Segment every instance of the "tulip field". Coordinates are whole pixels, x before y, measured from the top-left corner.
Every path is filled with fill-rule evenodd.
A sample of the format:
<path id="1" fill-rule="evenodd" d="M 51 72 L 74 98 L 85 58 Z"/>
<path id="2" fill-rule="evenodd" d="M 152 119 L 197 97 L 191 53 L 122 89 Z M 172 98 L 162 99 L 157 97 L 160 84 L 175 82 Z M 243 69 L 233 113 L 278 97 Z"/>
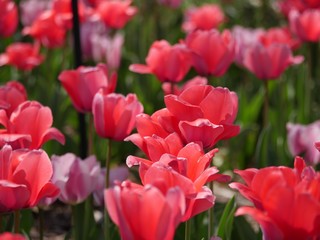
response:
<path id="1" fill-rule="evenodd" d="M 65 240 L 181 240 L 320 240 L 320 94 L 320 0 L 59 0 L 0 0 L 0 240 Z"/>

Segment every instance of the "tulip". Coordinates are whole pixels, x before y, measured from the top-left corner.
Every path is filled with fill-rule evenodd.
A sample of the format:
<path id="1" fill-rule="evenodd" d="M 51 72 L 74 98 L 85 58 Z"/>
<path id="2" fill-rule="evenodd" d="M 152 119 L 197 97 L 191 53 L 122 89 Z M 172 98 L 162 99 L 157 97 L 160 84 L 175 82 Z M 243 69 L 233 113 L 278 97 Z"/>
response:
<path id="1" fill-rule="evenodd" d="M 0 66 L 6 65 L 10 65 L 15 67 L 18 69 L 28 71 L 26 70 L 31 70 L 35 67 L 41 64 L 44 59 L 44 57 L 39 53 L 40 49 L 38 44 L 33 44 L 17 42 L 13 43 L 6 48 L 6 52 L 2 54 L 0 54 Z"/>
<path id="2" fill-rule="evenodd" d="M 299 56 L 293 57 L 291 50 L 287 44 L 274 43 L 268 46 L 264 46 L 259 43 L 257 43 L 250 46 L 245 53 L 244 57 L 243 64 L 248 70 L 256 75 L 259 79 L 264 80 L 269 80 L 278 78 L 289 66 L 294 65 L 300 64 L 304 60 L 303 56 Z"/>
<path id="3" fill-rule="evenodd" d="M 226 88 L 219 87 L 215 88 L 206 84 L 205 86 L 195 86 L 188 88 L 178 96 L 174 95 L 169 95 L 165 96 L 165 103 L 168 110 L 178 122 L 178 126 L 174 127 L 175 129 L 179 129 L 181 136 L 185 143 L 192 142 L 201 142 L 204 148 L 212 147 L 220 140 L 227 139 L 236 136 L 239 132 L 240 128 L 234 124 L 238 109 L 238 99 L 236 93 L 230 91 Z M 175 121 L 170 117 L 163 117 L 161 121 L 164 128 L 172 128 L 172 126 L 176 125 Z"/>
<path id="4" fill-rule="evenodd" d="M 208 81 L 207 78 L 197 76 L 189 80 L 184 84 L 181 86 L 176 86 L 178 85 L 171 86 L 173 85 L 171 83 L 165 82 L 162 85 L 162 89 L 164 93 L 164 95 L 172 94 L 176 95 L 180 95 L 184 90 L 190 87 L 197 85 L 207 85 Z M 172 87 L 173 87 L 173 93 L 172 91 Z"/>
<path id="5" fill-rule="evenodd" d="M 55 48 L 60 47 L 64 44 L 66 32 L 66 29 L 60 25 L 59 24 L 56 17 L 57 17 L 56 13 L 53 11 L 48 10 L 44 12 L 35 20 L 31 26 L 28 26 L 23 29 L 22 33 L 25 35 L 29 35 L 40 42 L 43 45 L 48 48 Z"/>
<path id="6" fill-rule="evenodd" d="M 52 155 L 53 176 L 51 180 L 60 190 L 60 194 L 56 198 L 46 199 L 45 203 L 48 205 L 53 202 L 58 198 L 61 201 L 68 204 L 77 204 L 83 202 L 96 188 L 101 170 L 100 165 L 96 160 L 95 156 L 91 156 L 83 160 L 71 153 L 68 153 L 61 156 Z"/>
<path id="7" fill-rule="evenodd" d="M 316 142 L 320 141 L 320 121 L 316 121 L 316 122 L 306 125 L 299 124 L 287 123 L 287 139 L 289 150 L 292 156 L 295 156 L 299 154 L 305 153 L 304 158 L 309 164 L 314 165 L 318 164 L 320 161 L 320 154 L 317 150 L 314 145 Z"/>
<path id="8" fill-rule="evenodd" d="M 24 27 L 25 26 L 29 26 L 45 11 L 49 9 L 50 2 L 48 1 L 28 0 L 24 0 L 26 1 L 21 1 L 19 5 L 20 5 L 20 9 L 21 21 Z"/>
<path id="9" fill-rule="evenodd" d="M 129 167 L 135 165 L 140 165 L 139 170 L 141 180 L 144 185 L 152 184 L 158 187 L 164 193 L 170 188 L 174 186 L 179 186 L 185 194 L 187 207 L 183 220 L 185 221 L 200 213 L 213 207 L 215 198 L 210 189 L 204 186 L 206 183 L 214 181 L 222 181 L 224 182 L 229 180 L 229 176 L 218 174 L 218 170 L 214 167 L 209 167 L 213 157 L 217 150 L 217 149 L 212 150 L 205 154 L 201 146 L 195 143 L 189 143 L 178 151 L 176 155 L 165 153 L 152 161 L 132 156 L 127 157 L 127 164 Z"/>
<path id="10" fill-rule="evenodd" d="M 124 41 L 124 37 L 122 34 L 118 33 L 113 36 L 105 36 L 93 35 L 91 39 L 92 47 L 92 58 L 97 62 L 101 61 L 106 63 L 109 69 L 115 70 L 119 68 L 120 64 L 122 48 Z"/>
<path id="11" fill-rule="evenodd" d="M 52 175 L 52 166 L 49 158 L 43 150 L 14 150 L 14 152 L 10 146 L 6 145 L 0 150 L 0 169 L 1 167 L 0 176 L 0 213 L 34 207 L 43 197 L 53 197 L 57 195 L 59 191 L 58 188 L 49 181 Z"/>
<path id="12" fill-rule="evenodd" d="M 299 47 L 300 43 L 300 41 L 292 36 L 292 35 L 287 27 L 279 27 L 277 28 L 271 28 L 264 32 L 263 32 L 259 38 L 260 42 L 265 46 L 268 46 L 274 43 L 279 43 L 286 44 L 293 50 L 297 49 Z"/>
<path id="13" fill-rule="evenodd" d="M 289 15 L 290 25 L 292 32 L 294 32 L 302 41 L 313 42 L 318 42 L 320 39 L 320 24 L 319 26 L 320 18 L 320 10 L 316 9 L 312 10 L 307 10 L 300 14 L 300 13 L 294 10 L 291 11 Z"/>
<path id="14" fill-rule="evenodd" d="M 205 4 L 197 8 L 193 7 L 187 10 L 185 14 L 185 20 L 182 26 L 183 30 L 186 32 L 191 32 L 195 30 L 210 30 L 216 28 L 222 23 L 225 21 L 225 17 L 223 12 L 219 6 L 215 4 Z"/>
<path id="15" fill-rule="evenodd" d="M 104 204 L 104 190 L 106 187 L 106 168 L 103 168 L 98 175 L 98 177 L 95 189 L 93 193 L 93 195 L 95 202 L 98 206 L 103 206 Z M 121 182 L 126 180 L 129 176 L 129 172 L 128 167 L 124 166 L 116 166 L 118 167 L 113 167 L 110 169 L 110 173 L 109 178 L 110 187 L 114 187 L 115 186 L 117 182 Z"/>
<path id="16" fill-rule="evenodd" d="M 303 159 L 299 157 L 296 157 L 293 170 L 292 168 L 282 166 L 278 167 L 267 167 L 259 170 L 257 169 L 235 170 L 244 180 L 246 184 L 235 183 L 231 183 L 230 186 L 238 190 L 245 197 L 254 203 L 254 207 L 245 206 L 241 207 L 237 210 L 236 215 L 242 215 L 247 214 L 253 217 L 259 223 L 262 230 L 264 239 L 268 240 L 279 239 L 302 239 L 317 239 L 320 235 L 319 221 L 320 217 L 320 200 L 319 196 L 320 186 L 320 173 L 315 171 L 312 167 L 307 167 Z"/>
<path id="17" fill-rule="evenodd" d="M 119 29 L 123 28 L 127 23 L 137 12 L 137 8 L 132 6 L 130 6 L 132 1 L 130 0 L 121 0 L 123 1 L 115 0 L 110 0 L 108 1 L 103 1 L 99 4 L 97 8 L 96 7 L 97 14 L 102 22 L 108 27 L 110 28 Z"/>
<path id="18" fill-rule="evenodd" d="M 142 239 L 165 240 L 169 240 L 173 239 L 175 230 L 180 222 L 185 209 L 184 197 L 182 191 L 177 187 L 170 188 L 165 195 L 157 188 L 151 185 L 145 186 L 141 186 L 127 181 L 112 188 L 105 190 L 105 205 L 112 220 L 119 228 L 121 239 L 126 240 L 130 239 L 135 240 Z"/>
<path id="19" fill-rule="evenodd" d="M 4 37 L 8 37 L 12 35 L 15 32 L 18 25 L 18 12 L 17 7 L 14 1 L 8 0 L 0 0 L 0 36 Z"/>
<path id="20" fill-rule="evenodd" d="M 62 144 L 64 144 L 65 140 L 64 136 L 60 131 L 55 128 L 51 127 L 53 122 L 52 115 L 50 108 L 42 106 L 39 102 L 33 101 L 25 101 L 17 107 L 15 111 L 11 115 L 9 119 L 5 111 L 6 110 L 0 110 L 0 124 L 5 127 L 0 133 L 0 143 L 2 146 L 1 142 L 7 142 L 15 148 L 20 148 L 39 149 L 46 142 L 52 139 L 56 140 Z M 21 139 L 26 140 L 21 143 Z"/>
<path id="21" fill-rule="evenodd" d="M 134 64 L 130 65 L 129 69 L 134 72 L 145 74 L 149 73 L 153 74 L 162 82 L 178 82 L 182 80 L 188 72 L 191 66 L 192 62 L 190 51 L 186 47 L 184 44 L 176 44 L 172 46 L 165 40 L 155 41 L 152 45 L 149 51 L 148 55 L 146 59 L 146 65 L 138 64 Z"/>
<path id="22" fill-rule="evenodd" d="M 92 111 L 92 104 L 94 95 L 96 94 L 101 87 L 105 87 L 105 91 L 109 93 L 113 92 L 116 88 L 117 76 L 118 75 L 114 74 L 110 77 L 108 77 L 108 71 L 105 65 L 99 64 L 95 67 L 85 67 L 81 66 L 75 70 L 66 70 L 61 73 L 58 78 L 69 95 L 73 104 L 77 111 L 84 113 Z"/>
<path id="23" fill-rule="evenodd" d="M 190 33 L 187 37 L 185 42 L 187 46 L 192 52 L 193 66 L 200 75 L 212 75 L 217 77 L 221 76 L 225 73 L 232 62 L 233 62 L 235 54 L 235 43 L 230 31 L 226 30 L 221 34 L 216 30 L 207 30 L 209 31 L 198 30 Z"/>
<path id="24" fill-rule="evenodd" d="M 235 62 L 240 65 L 243 66 L 243 64 L 245 53 L 249 47 L 259 41 L 263 34 L 265 34 L 264 30 L 260 28 L 256 29 L 245 28 L 241 26 L 235 26 L 232 30 L 232 34 L 235 40 Z"/>
<path id="25" fill-rule="evenodd" d="M 100 137 L 112 139 L 117 141 L 121 141 L 129 135 L 135 126 L 135 119 L 136 115 L 142 113 L 143 109 L 142 104 L 138 100 L 135 94 L 128 94 L 126 97 L 120 94 L 113 93 L 109 94 L 107 90 L 103 87 L 94 97 L 92 107 L 93 114 L 94 120 L 94 124 L 96 131 Z"/>
<path id="26" fill-rule="evenodd" d="M 19 234 L 14 234 L 9 232 L 5 232 L 1 234 L 0 235 L 0 240 L 26 240 L 26 239 L 23 235 Z"/>
<path id="27" fill-rule="evenodd" d="M 17 108 L 17 106 L 27 100 L 27 94 L 25 89 L 23 85 L 20 83 L 16 81 L 9 81 L 4 85 L 0 86 L 0 109 L 4 109 L 5 110 L 8 117 L 10 117 L 11 113 Z"/>

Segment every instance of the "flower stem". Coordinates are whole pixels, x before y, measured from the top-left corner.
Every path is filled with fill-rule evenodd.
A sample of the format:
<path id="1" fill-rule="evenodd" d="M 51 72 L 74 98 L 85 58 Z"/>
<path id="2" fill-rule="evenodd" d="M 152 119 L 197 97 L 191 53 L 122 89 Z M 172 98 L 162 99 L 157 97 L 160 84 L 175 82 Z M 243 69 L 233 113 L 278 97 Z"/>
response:
<path id="1" fill-rule="evenodd" d="M 210 239 L 214 234 L 214 209 L 212 206 L 208 211 L 208 239 Z M 214 187 L 214 183 L 212 182 L 209 183 L 209 187 L 211 190 L 213 194 Z"/>
<path id="2" fill-rule="evenodd" d="M 15 212 L 14 210 L 14 233 L 19 233 L 20 231 L 20 210 L 16 210 Z"/>
<path id="3" fill-rule="evenodd" d="M 264 101 L 263 118 L 263 128 L 266 128 L 268 124 L 269 120 L 268 117 L 269 119 L 269 97 L 268 82 L 266 79 L 264 82 L 263 80 L 264 86 Z"/>
<path id="4" fill-rule="evenodd" d="M 190 240 L 191 238 L 191 229 L 192 231 L 191 226 L 191 220 L 193 219 L 189 219 L 189 220 L 185 222 L 185 240 Z"/>
<path id="5" fill-rule="evenodd" d="M 42 240 L 43 240 L 44 234 L 44 213 L 42 208 L 41 207 L 37 208 L 39 209 L 39 239 Z"/>
<path id="6" fill-rule="evenodd" d="M 106 175 L 105 184 L 105 188 L 108 188 L 109 186 L 110 165 L 111 159 L 112 144 L 112 140 L 111 139 L 107 139 L 107 148 L 106 165 Z M 105 205 L 104 223 L 104 225 L 105 239 L 108 240 L 110 239 L 110 221 L 106 206 Z"/>

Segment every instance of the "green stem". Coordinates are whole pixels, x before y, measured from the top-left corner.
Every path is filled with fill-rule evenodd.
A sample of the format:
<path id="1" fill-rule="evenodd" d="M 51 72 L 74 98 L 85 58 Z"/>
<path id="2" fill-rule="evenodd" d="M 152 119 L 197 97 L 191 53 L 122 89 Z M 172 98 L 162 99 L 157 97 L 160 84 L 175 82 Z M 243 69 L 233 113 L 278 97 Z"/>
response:
<path id="1" fill-rule="evenodd" d="M 106 165 L 106 175 L 105 184 L 105 188 L 108 188 L 109 186 L 110 165 L 111 159 L 112 144 L 112 140 L 111 139 L 107 139 L 107 148 Z M 108 209 L 105 209 L 104 220 L 104 225 L 105 239 L 108 240 L 110 239 L 110 221 L 109 216 L 107 210 Z"/>
<path id="2" fill-rule="evenodd" d="M 81 209 L 82 206 L 79 204 L 75 205 L 72 205 L 72 232 L 73 240 L 81 240 L 82 233 L 81 232 L 82 228 L 81 226 L 81 222 L 83 219 L 83 217 Z"/>
<path id="3" fill-rule="evenodd" d="M 264 84 L 264 101 L 263 118 L 263 128 L 266 128 L 268 124 L 269 120 L 269 95 L 268 84 L 268 80 L 264 80 L 263 82 Z"/>
<path id="4" fill-rule="evenodd" d="M 3 227 L 3 214 L 0 213 L 0 233 L 2 233 Z"/>
<path id="5" fill-rule="evenodd" d="M 41 207 L 37 208 L 39 209 L 39 239 L 42 240 L 43 240 L 44 234 L 44 212 L 42 208 Z"/>
<path id="6" fill-rule="evenodd" d="M 20 212 L 21 211 L 17 210 L 15 211 L 14 212 L 14 233 L 19 233 L 20 231 Z"/>
<path id="7" fill-rule="evenodd" d="M 89 114 L 89 124 L 88 139 L 88 154 L 90 154 L 88 155 L 93 154 L 93 115 L 91 114 Z"/>
<path id="8" fill-rule="evenodd" d="M 210 239 L 214 234 L 214 207 L 211 207 L 208 211 L 208 239 Z M 213 193 L 214 188 L 214 184 L 215 183 L 211 182 L 209 183 L 209 187 L 212 191 Z"/>
<path id="9" fill-rule="evenodd" d="M 191 226 L 191 220 L 193 219 L 189 219 L 189 220 L 185 222 L 185 240 L 190 240 L 191 238 L 191 229 L 192 231 Z"/>

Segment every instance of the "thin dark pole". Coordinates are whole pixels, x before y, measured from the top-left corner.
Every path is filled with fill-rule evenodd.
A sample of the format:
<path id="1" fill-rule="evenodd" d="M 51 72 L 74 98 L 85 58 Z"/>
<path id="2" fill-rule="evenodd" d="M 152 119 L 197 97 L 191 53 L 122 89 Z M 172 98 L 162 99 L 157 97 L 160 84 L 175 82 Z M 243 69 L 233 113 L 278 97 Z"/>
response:
<path id="1" fill-rule="evenodd" d="M 78 8 L 78 1 L 76 0 L 72 0 L 73 23 L 73 32 L 74 54 L 74 62 L 75 68 L 76 68 L 82 65 L 82 54 L 81 50 L 80 33 L 79 19 Z M 86 158 L 87 154 L 87 137 L 86 128 L 85 115 L 82 113 L 78 113 L 79 130 L 80 138 L 79 149 L 80 147 L 79 152 L 81 158 Z"/>

